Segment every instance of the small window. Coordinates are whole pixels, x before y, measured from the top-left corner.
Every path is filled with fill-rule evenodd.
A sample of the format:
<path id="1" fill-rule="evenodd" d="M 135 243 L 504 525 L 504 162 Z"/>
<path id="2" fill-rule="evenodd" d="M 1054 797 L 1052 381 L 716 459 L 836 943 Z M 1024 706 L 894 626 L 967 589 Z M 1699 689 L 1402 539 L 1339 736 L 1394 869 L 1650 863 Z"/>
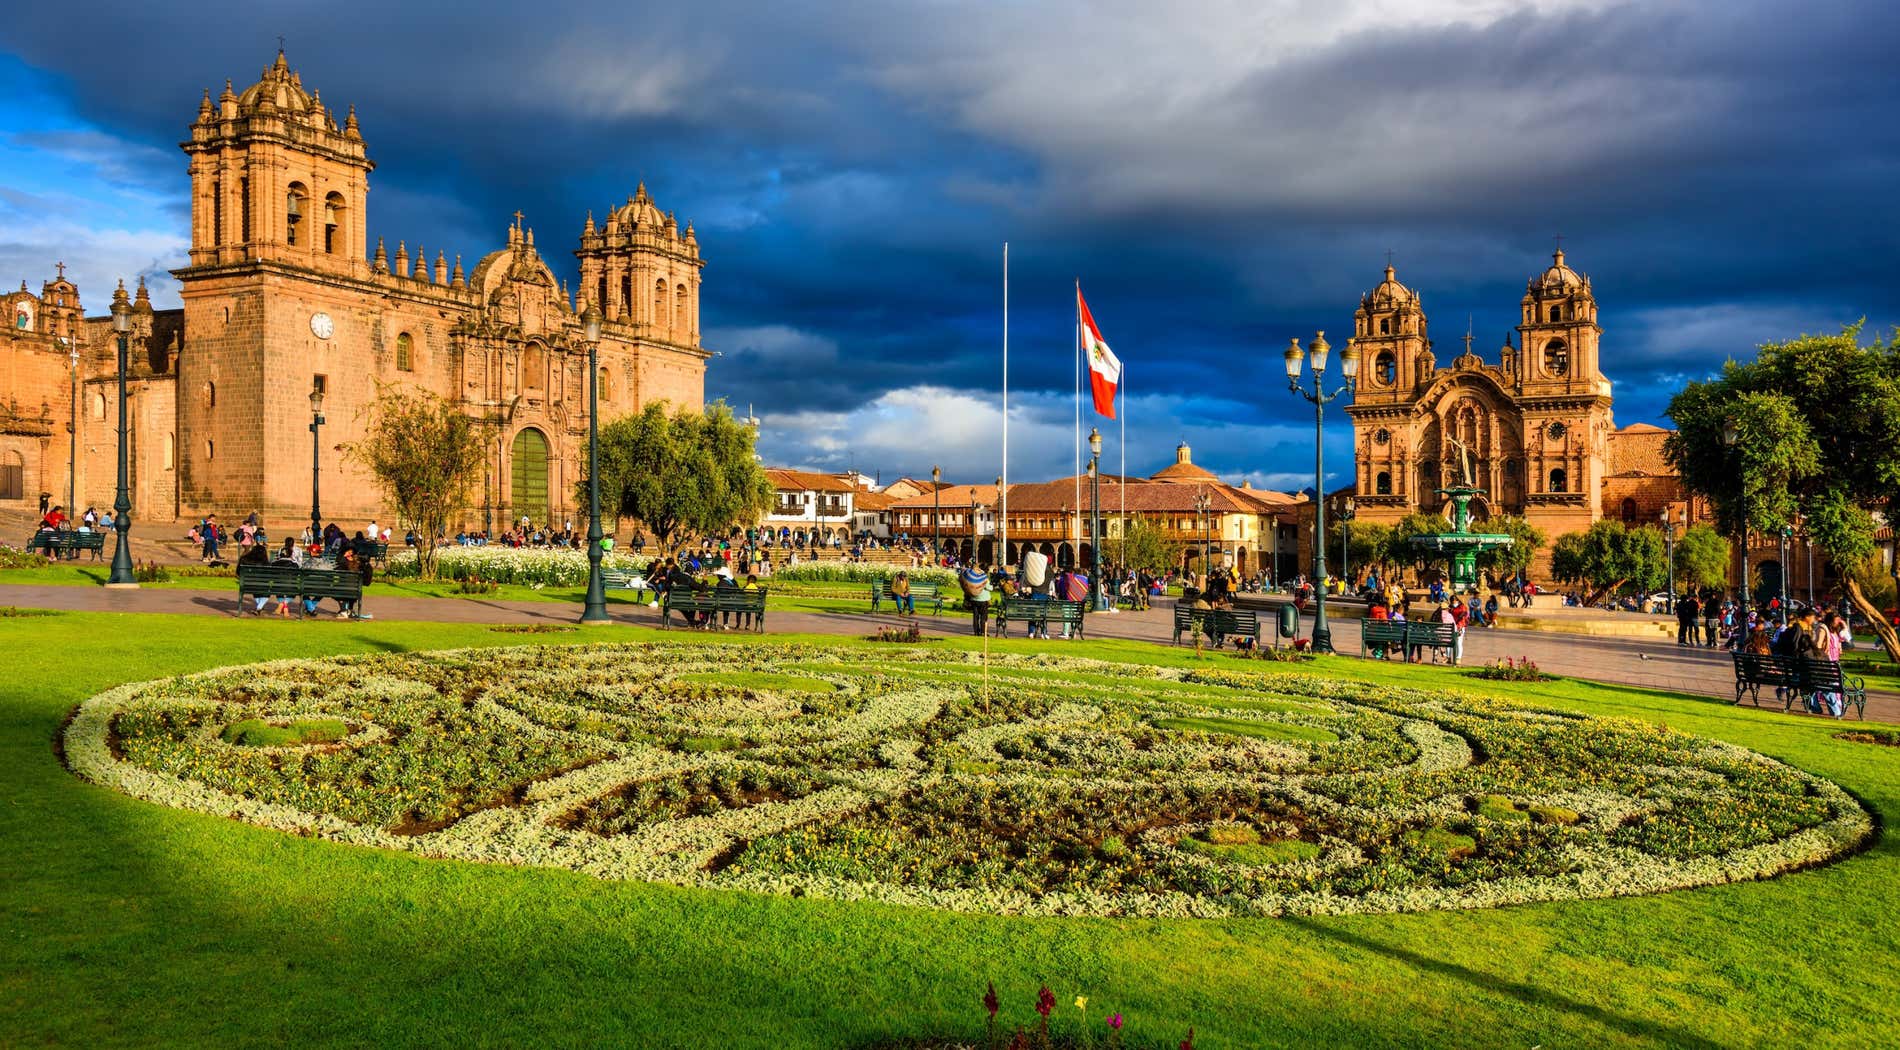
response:
<path id="1" fill-rule="evenodd" d="M 341 194 L 333 192 L 326 196 L 324 207 L 324 252 L 338 255 L 343 249 L 343 238 L 341 228 L 344 205 L 344 200 Z"/>
<path id="2" fill-rule="evenodd" d="M 1563 321 L 1564 308 L 1560 305 L 1550 307 L 1549 314 L 1549 320 L 1554 323 Z"/>
<path id="3" fill-rule="evenodd" d="M 1375 486 L 1375 491 L 1377 495 L 1390 495 L 1392 490 L 1391 476 L 1389 472 L 1380 472 L 1376 475 Z"/>
<path id="4" fill-rule="evenodd" d="M 1387 351 L 1378 354 L 1375 360 L 1375 381 L 1380 385 L 1390 385 L 1396 380 L 1396 363 L 1394 355 Z"/>
<path id="5" fill-rule="evenodd" d="M 207 382 L 205 390 L 206 404 L 208 408 L 215 408 L 217 401 L 217 392 L 215 382 Z"/>
<path id="6" fill-rule="evenodd" d="M 1547 374 L 1555 379 L 1567 376 L 1569 362 L 1567 345 L 1562 339 L 1553 339 L 1545 345 L 1543 357 L 1544 368 Z"/>
<path id="7" fill-rule="evenodd" d="M 24 461 L 20 453 L 11 452 L 6 454 L 4 461 L 0 461 L 0 500 L 24 500 Z"/>
<path id="8" fill-rule="evenodd" d="M 1549 479 L 1549 491 L 1553 493 L 1567 493 L 1567 472 L 1561 468 L 1550 470 Z"/>
<path id="9" fill-rule="evenodd" d="M 1382 318 L 1379 323 L 1379 329 L 1381 335 L 1391 335 L 1390 318 Z"/>
<path id="10" fill-rule="evenodd" d="M 286 243 L 292 246 L 299 245 L 299 231 L 305 217 L 305 213 L 308 203 L 308 196 L 305 187 L 300 183 L 292 182 L 286 192 Z"/>
<path id="11" fill-rule="evenodd" d="M 396 368 L 401 371 L 413 371 L 414 366 L 413 357 L 413 339 L 409 333 L 404 332 L 399 334 L 396 340 Z"/>
<path id="12" fill-rule="evenodd" d="M 215 455 L 215 444 L 213 440 L 207 439 L 206 444 L 206 459 L 213 459 Z"/>
<path id="13" fill-rule="evenodd" d="M 613 387 L 611 374 L 609 369 L 603 366 L 599 371 L 598 382 L 599 397 L 603 400 L 613 400 Z"/>
<path id="14" fill-rule="evenodd" d="M 322 374 L 317 374 L 313 376 L 313 391 L 317 393 L 327 393 L 327 376 Z"/>
<path id="15" fill-rule="evenodd" d="M 1621 504 L 1621 515 L 1623 522 L 1627 525 L 1632 525 L 1636 523 L 1638 510 L 1636 501 L 1632 498 L 1625 498 Z"/>
<path id="16" fill-rule="evenodd" d="M 92 414 L 94 419 L 98 420 L 102 420 L 106 418 L 106 400 L 104 394 L 95 394 L 92 401 Z"/>
<path id="17" fill-rule="evenodd" d="M 230 321 L 230 308 L 228 305 L 223 308 L 223 322 L 228 325 Z"/>
<path id="18" fill-rule="evenodd" d="M 163 456 L 164 469 L 169 470 L 175 469 L 176 464 L 175 435 L 167 432 L 164 439 Z"/>

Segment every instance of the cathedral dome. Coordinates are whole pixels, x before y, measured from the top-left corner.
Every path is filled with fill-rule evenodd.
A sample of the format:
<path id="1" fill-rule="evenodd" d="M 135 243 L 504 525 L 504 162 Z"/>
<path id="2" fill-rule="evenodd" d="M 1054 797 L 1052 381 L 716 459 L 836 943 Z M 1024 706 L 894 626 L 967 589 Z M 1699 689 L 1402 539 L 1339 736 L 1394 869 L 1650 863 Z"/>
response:
<path id="1" fill-rule="evenodd" d="M 1588 278 L 1571 268 L 1565 263 L 1563 250 L 1559 249 L 1553 253 L 1553 264 L 1531 283 L 1545 297 L 1566 295 L 1580 290 L 1587 291 L 1590 283 Z"/>
<path id="2" fill-rule="evenodd" d="M 610 220 L 622 227 L 630 227 L 640 225 L 658 228 L 666 223 L 666 217 L 654 204 L 642 181 L 638 187 L 635 194 L 623 205 L 610 212 Z"/>
<path id="3" fill-rule="evenodd" d="M 237 101 L 240 112 L 250 112 L 267 103 L 280 110 L 302 115 L 312 109 L 313 101 L 311 95 L 302 89 L 299 75 L 289 69 L 284 53 L 280 50 L 272 66 L 263 71 L 261 79 L 239 95 Z"/>
<path id="4" fill-rule="evenodd" d="M 1388 308 L 1404 304 L 1417 304 L 1417 294 L 1396 280 L 1394 267 L 1388 265 L 1385 269 L 1383 281 L 1365 296 L 1365 302 L 1375 308 Z"/>
<path id="5" fill-rule="evenodd" d="M 1151 475 L 1151 480 L 1177 483 L 1218 482 L 1218 476 L 1191 462 L 1191 449 L 1184 441 L 1176 449 L 1176 462 Z"/>

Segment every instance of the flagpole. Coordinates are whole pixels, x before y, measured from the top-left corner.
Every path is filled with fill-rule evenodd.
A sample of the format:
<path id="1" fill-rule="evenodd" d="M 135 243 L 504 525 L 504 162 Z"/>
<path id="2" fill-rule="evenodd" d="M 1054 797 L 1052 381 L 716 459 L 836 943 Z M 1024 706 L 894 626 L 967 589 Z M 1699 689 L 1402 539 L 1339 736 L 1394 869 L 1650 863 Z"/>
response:
<path id="1" fill-rule="evenodd" d="M 1002 403 L 1003 407 L 1001 483 L 996 498 L 997 530 L 997 544 L 995 552 L 995 565 L 1006 566 L 1009 562 L 1007 555 L 1007 522 L 1005 514 L 1004 495 L 1007 489 L 1008 473 L 1008 242 L 1003 244 L 1003 384 Z"/>
<path id="2" fill-rule="evenodd" d="M 1082 357 L 1081 352 L 1081 302 L 1078 277 L 1075 284 L 1075 307 L 1076 311 L 1075 330 L 1075 398 L 1074 405 L 1075 415 L 1073 448 L 1074 456 L 1073 462 L 1074 498 L 1072 505 L 1076 510 L 1076 521 L 1080 521 L 1080 483 L 1081 477 L 1080 454 L 1081 443 L 1080 426 L 1080 378 Z M 1074 536 L 1068 522 L 1065 522 L 1065 532 Z"/>
<path id="3" fill-rule="evenodd" d="M 1119 551 L 1122 571 L 1126 572 L 1125 555 L 1125 543 L 1127 527 L 1126 512 L 1126 462 L 1125 439 L 1126 409 L 1126 366 L 1124 361 L 1120 373 L 1120 384 L 1117 392 L 1121 402 L 1118 417 L 1119 433 L 1118 438 L 1119 470 L 1119 497 L 1120 505 L 1118 513 L 1120 520 L 1119 534 L 1121 539 Z"/>

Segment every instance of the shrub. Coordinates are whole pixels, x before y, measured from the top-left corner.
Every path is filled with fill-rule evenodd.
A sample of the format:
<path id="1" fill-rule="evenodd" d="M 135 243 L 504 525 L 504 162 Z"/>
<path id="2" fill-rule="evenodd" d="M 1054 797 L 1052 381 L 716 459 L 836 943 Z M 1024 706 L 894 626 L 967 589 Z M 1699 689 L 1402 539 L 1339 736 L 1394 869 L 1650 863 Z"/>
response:
<path id="1" fill-rule="evenodd" d="M 227 743 L 251 747 L 268 747 L 325 744 L 338 742 L 348 735 L 347 727 L 342 721 L 333 719 L 306 719 L 293 721 L 285 725 L 275 725 L 253 718 L 233 723 L 225 728 L 219 737 Z"/>

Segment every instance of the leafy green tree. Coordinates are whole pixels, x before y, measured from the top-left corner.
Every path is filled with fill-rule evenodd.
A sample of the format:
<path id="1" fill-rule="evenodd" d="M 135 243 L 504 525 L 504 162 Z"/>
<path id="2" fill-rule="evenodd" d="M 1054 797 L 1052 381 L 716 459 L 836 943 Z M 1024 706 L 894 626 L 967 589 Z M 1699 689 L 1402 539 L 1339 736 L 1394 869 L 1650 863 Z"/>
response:
<path id="1" fill-rule="evenodd" d="M 1539 550 L 1545 545 L 1546 535 L 1519 515 L 1502 515 L 1484 522 L 1481 529 L 1474 526 L 1474 531 L 1512 536 L 1511 546 L 1480 552 L 1477 562 L 1478 567 L 1500 577 L 1512 577 L 1528 568 Z"/>
<path id="2" fill-rule="evenodd" d="M 437 538 L 445 534 L 450 515 L 467 505 L 470 491 L 486 469 L 485 444 L 473 420 L 450 402 L 426 391 L 379 383 L 377 396 L 364 410 L 367 417 L 363 439 L 345 446 L 345 455 L 365 467 L 397 509 L 402 519 L 412 524 L 419 535 L 418 556 L 422 576 L 434 577 Z"/>
<path id="3" fill-rule="evenodd" d="M 1552 548 L 1552 573 L 1559 581 L 1584 584 L 1592 589 L 1586 599 L 1586 604 L 1593 604 L 1632 585 L 1643 592 L 1659 586 L 1666 580 L 1666 553 L 1661 531 L 1652 526 L 1627 527 L 1620 521 L 1606 519 L 1594 522 L 1587 531 L 1560 536 Z"/>
<path id="4" fill-rule="evenodd" d="M 600 428 L 600 486 L 603 512 L 617 519 L 638 519 L 664 547 L 690 535 L 723 535 L 735 527 L 753 524 L 768 506 L 774 490 L 754 452 L 756 432 L 736 420 L 724 402 L 714 402 L 699 414 L 685 410 L 671 411 L 664 402 L 652 402 L 640 413 L 610 421 Z M 577 501 L 586 513 L 588 488 L 585 478 L 577 484 Z"/>
<path id="5" fill-rule="evenodd" d="M 1444 558 L 1443 554 L 1412 545 L 1410 541 L 1413 536 L 1434 535 L 1451 531 L 1452 524 L 1440 515 L 1418 512 L 1407 515 L 1391 528 L 1388 534 L 1384 564 L 1420 569 Z"/>
<path id="6" fill-rule="evenodd" d="M 1720 588 L 1726 585 L 1732 553 L 1729 541 L 1708 523 L 1698 523 L 1687 529 L 1674 543 L 1674 575 L 1679 582 L 1693 588 Z"/>
<path id="7" fill-rule="evenodd" d="M 1833 336 L 1807 336 L 1762 347 L 1752 362 L 1730 361 L 1717 379 L 1689 384 L 1672 399 L 1668 413 L 1679 429 L 1665 444 L 1665 453 L 1689 487 L 1709 497 L 1723 533 L 1737 536 L 1745 529 L 1771 534 L 1799 519 L 1839 572 L 1847 597 L 1876 631 L 1890 656 L 1900 660 L 1900 637 L 1882 615 L 1868 588 L 1880 572 L 1874 511 L 1883 507 L 1890 521 L 1900 514 L 1900 332 L 1862 346 L 1858 323 Z"/>
<path id="8" fill-rule="evenodd" d="M 1121 560 L 1125 566 L 1151 572 L 1162 572 L 1181 566 L 1184 552 L 1184 544 L 1147 519 L 1135 517 L 1129 521 L 1122 543 Z"/>

